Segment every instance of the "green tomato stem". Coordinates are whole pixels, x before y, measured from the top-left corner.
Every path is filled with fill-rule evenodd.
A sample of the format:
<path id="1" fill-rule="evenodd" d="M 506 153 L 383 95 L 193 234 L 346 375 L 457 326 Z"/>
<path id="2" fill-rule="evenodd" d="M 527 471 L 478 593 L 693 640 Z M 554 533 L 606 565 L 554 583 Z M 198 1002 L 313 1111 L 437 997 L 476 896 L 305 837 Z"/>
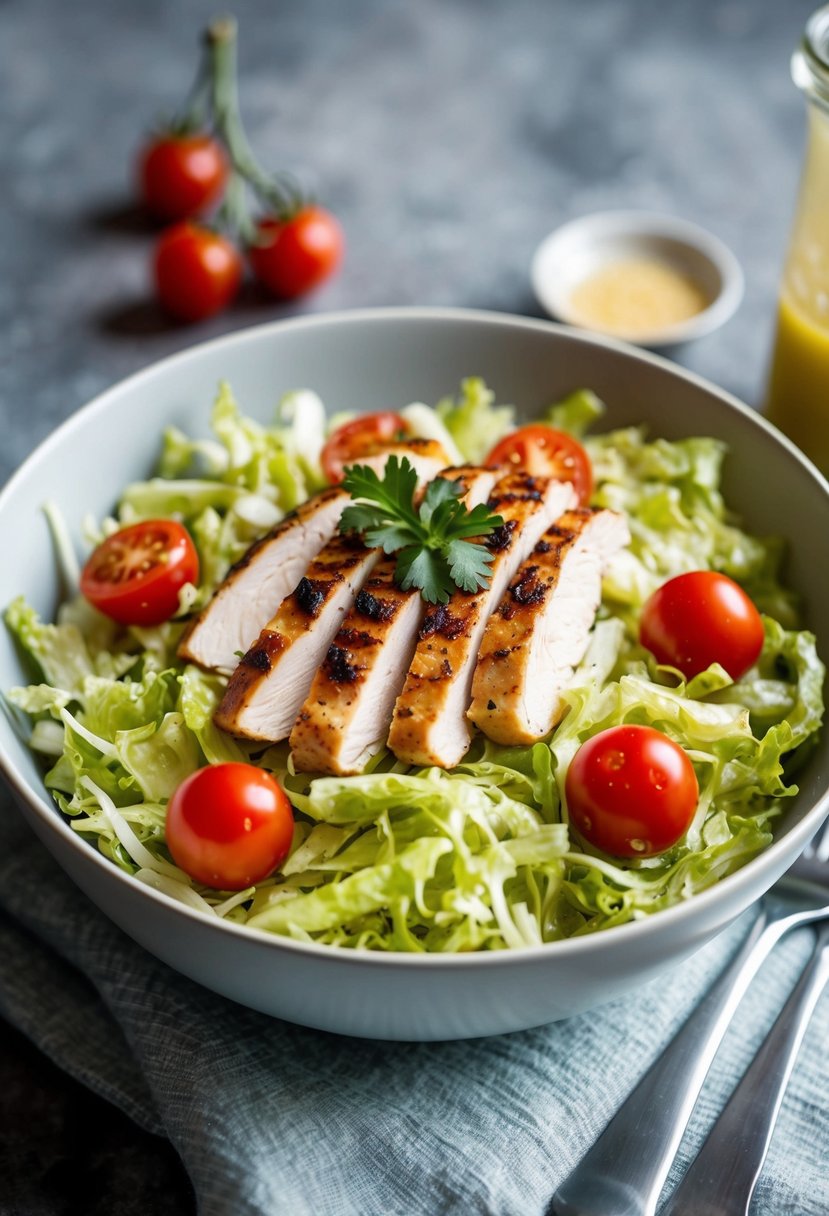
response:
<path id="1" fill-rule="evenodd" d="M 225 17 L 212 22 L 206 32 L 206 40 L 212 111 L 216 129 L 226 147 L 235 175 L 247 183 L 266 205 L 269 214 L 281 222 L 290 219 L 304 204 L 305 198 L 297 183 L 286 174 L 267 174 L 259 164 L 251 148 L 242 123 L 238 98 L 237 69 L 237 23 L 232 17 Z M 228 217 L 248 243 L 255 239 L 255 226 L 244 204 L 243 190 L 237 189 L 228 192 Z"/>

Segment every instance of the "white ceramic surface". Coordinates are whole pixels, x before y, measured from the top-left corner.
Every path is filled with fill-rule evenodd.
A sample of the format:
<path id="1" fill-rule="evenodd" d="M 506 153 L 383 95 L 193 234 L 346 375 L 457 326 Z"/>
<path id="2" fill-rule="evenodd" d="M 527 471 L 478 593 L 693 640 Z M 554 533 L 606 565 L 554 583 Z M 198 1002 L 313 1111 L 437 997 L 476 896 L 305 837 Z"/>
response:
<path id="1" fill-rule="evenodd" d="M 639 211 L 615 211 L 589 214 L 574 220 L 551 232 L 539 246 L 532 261 L 531 277 L 537 300 L 550 316 L 571 324 L 581 324 L 570 303 L 573 289 L 587 277 L 608 263 L 630 259 L 652 259 L 666 263 L 687 275 L 699 285 L 709 303 L 703 310 L 690 318 L 632 339 L 638 345 L 654 348 L 679 344 L 712 332 L 731 317 L 742 299 L 744 287 L 743 273 L 735 256 L 719 239 L 697 225 L 679 217 Z"/>
<path id="2" fill-rule="evenodd" d="M 829 487 L 799 453 L 751 410 L 704 382 L 649 354 L 544 322 L 462 310 L 392 309 L 307 318 L 264 326 L 195 347 L 119 384 L 70 419 L 30 457 L 0 495 L 1 604 L 22 592 L 49 618 L 61 594 L 41 503 L 54 498 L 77 533 L 85 513 L 105 514 L 127 482 L 152 470 L 163 425 L 204 433 L 218 380 L 227 378 L 245 410 L 265 420 L 283 391 L 304 386 L 318 391 L 330 410 L 396 408 L 414 400 L 435 401 L 472 373 L 484 376 L 500 400 L 512 400 L 527 419 L 577 386 L 591 386 L 608 404 L 607 426 L 645 422 L 653 432 L 673 439 L 692 433 L 719 436 L 733 449 L 726 475 L 726 495 L 755 531 L 781 533 L 791 541 L 790 581 L 803 593 L 811 626 L 822 629 L 824 659 L 829 639 L 829 581 L 826 577 L 826 538 L 829 534 Z M 829 745 L 824 738 L 804 771 L 778 839 L 764 854 L 708 892 L 646 920 L 593 936 L 510 952 L 448 958 L 347 952 L 297 943 L 204 917 L 135 882 L 65 826 L 43 788 L 37 763 L 3 718 L 0 722 L 0 765 L 29 823 L 76 883 L 129 935 L 184 974 L 248 1006 L 303 1024 L 351 1035 L 420 1040 L 478 1036 L 524 1028 L 580 1012 L 636 987 L 700 947 L 756 899 L 788 866 L 829 809 Z M 0 687 L 9 687 L 23 678 L 14 649 L 4 630 L 0 635 Z"/>

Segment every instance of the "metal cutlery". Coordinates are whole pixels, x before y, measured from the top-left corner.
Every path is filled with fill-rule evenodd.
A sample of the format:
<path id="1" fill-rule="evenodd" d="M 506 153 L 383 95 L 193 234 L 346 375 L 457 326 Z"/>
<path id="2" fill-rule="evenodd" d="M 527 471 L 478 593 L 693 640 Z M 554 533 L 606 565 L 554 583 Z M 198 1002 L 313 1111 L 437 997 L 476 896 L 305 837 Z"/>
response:
<path id="1" fill-rule="evenodd" d="M 759 1178 L 788 1081 L 810 1018 L 829 977 L 829 924 L 819 930 L 812 957 L 765 1040 L 710 1132 L 702 1148 L 659 1216 L 747 1216 L 756 1184 Z"/>
<path id="2" fill-rule="evenodd" d="M 621 1106 L 591 1148 L 555 1192 L 548 1216 L 655 1216 L 660 1194 L 697 1098 L 726 1029 L 749 984 L 774 946 L 791 929 L 829 917 L 829 824 L 825 824 L 816 837 L 760 903 L 760 911 L 742 948 Z"/>

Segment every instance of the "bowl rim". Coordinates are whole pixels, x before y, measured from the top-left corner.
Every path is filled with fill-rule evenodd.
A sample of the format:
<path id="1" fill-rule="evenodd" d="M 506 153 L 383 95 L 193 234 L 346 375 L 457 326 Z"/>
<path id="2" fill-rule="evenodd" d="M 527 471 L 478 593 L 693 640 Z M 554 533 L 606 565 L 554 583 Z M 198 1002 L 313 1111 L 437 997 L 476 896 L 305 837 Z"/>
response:
<path id="1" fill-rule="evenodd" d="M 639 338 L 619 339 L 644 348 L 659 348 L 690 341 L 710 333 L 730 319 L 743 299 L 745 284 L 742 268 L 734 253 L 719 237 L 695 222 L 678 215 L 634 209 L 621 209 L 587 213 L 569 220 L 547 234 L 538 245 L 532 257 L 530 273 L 536 298 L 547 313 L 565 323 L 601 336 L 613 336 L 581 324 L 568 305 L 567 296 L 550 283 L 550 264 L 566 258 L 566 246 L 584 232 L 592 235 L 591 243 L 597 247 L 607 235 L 628 238 L 670 238 L 685 246 L 710 264 L 719 275 L 720 288 L 708 305 L 690 318 L 663 327 Z"/>
<path id="2" fill-rule="evenodd" d="M 0 740 L 0 774 L 50 833 L 56 833 L 84 863 L 99 867 L 102 876 L 140 898 L 146 898 L 206 931 L 236 935 L 248 942 L 300 955 L 311 961 L 330 960 L 332 965 L 428 969 L 514 966 L 581 952 L 590 954 L 613 943 L 645 939 L 684 919 L 696 909 L 703 913 L 731 895 L 745 908 L 757 899 L 744 899 L 758 870 L 773 870 L 777 855 L 795 842 L 803 847 L 829 813 L 829 786 L 798 823 L 744 866 L 688 900 L 638 920 L 584 936 L 496 951 L 443 954 L 373 951 L 365 949 L 339 949 L 316 942 L 304 942 L 217 917 L 212 918 L 148 886 L 141 884 L 72 831 L 53 805 L 21 776 L 4 745 Z M 262 323 L 192 345 L 156 361 L 109 386 L 71 414 L 31 451 L 0 491 L 0 514 L 39 461 L 128 387 L 134 387 L 174 365 L 197 359 L 206 351 L 263 340 L 269 333 L 346 324 L 446 321 L 563 334 L 576 343 L 603 347 L 650 364 L 716 397 L 779 444 L 823 494 L 829 495 L 829 483 L 799 449 L 755 410 L 701 376 L 637 346 L 598 333 L 575 329 L 552 321 L 496 311 L 439 306 L 390 306 L 320 313 Z M 84 887 L 81 892 L 94 903 Z"/>

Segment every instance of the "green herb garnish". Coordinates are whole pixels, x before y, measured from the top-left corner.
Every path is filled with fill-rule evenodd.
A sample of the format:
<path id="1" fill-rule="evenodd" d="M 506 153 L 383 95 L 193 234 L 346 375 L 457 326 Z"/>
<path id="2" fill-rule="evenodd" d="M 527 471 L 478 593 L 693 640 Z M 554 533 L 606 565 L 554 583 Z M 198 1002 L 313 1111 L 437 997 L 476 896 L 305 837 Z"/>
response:
<path id="1" fill-rule="evenodd" d="M 470 511 L 460 499 L 463 489 L 462 482 L 441 478 L 430 481 L 419 507 L 413 504 L 419 475 L 408 460 L 394 455 L 387 460 L 382 479 L 369 466 L 353 465 L 346 470 L 343 486 L 357 502 L 345 509 L 340 520 L 340 531 L 362 531 L 367 547 L 381 547 L 386 554 L 398 553 L 394 577 L 403 590 L 417 588 L 428 603 L 445 603 L 455 589 L 471 592 L 488 587 L 492 554 L 480 543 L 473 543 L 470 538 L 486 539 L 504 520 L 481 503 Z"/>

